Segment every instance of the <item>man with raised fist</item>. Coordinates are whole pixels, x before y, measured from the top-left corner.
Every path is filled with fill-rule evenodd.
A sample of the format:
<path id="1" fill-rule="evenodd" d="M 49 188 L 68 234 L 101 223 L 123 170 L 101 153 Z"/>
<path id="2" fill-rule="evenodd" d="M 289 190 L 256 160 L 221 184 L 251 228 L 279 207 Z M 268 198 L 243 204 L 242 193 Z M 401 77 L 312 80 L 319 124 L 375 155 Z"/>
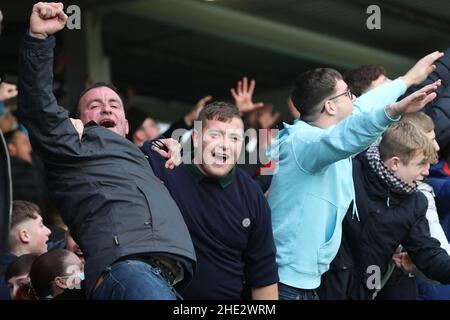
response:
<path id="1" fill-rule="evenodd" d="M 53 34 L 64 28 L 67 19 L 62 3 L 40 3 L 34 5 L 30 20 L 30 29 L 24 40 L 20 56 L 19 71 L 19 116 L 23 124 L 28 128 L 33 149 L 41 156 L 48 170 L 50 191 L 71 233 L 85 255 L 86 289 L 91 299 L 176 299 L 175 288 L 186 285 L 191 280 L 195 264 L 195 256 L 192 242 L 180 211 L 163 184 L 156 178 L 145 157 L 139 148 L 125 138 L 128 131 L 128 122 L 125 116 L 123 102 L 113 87 L 102 83 L 94 85 L 82 92 L 78 106 L 79 120 L 70 119 L 67 112 L 57 102 L 53 94 L 53 51 L 55 40 Z M 165 165 L 172 167 L 178 162 L 170 150 L 165 154 L 169 159 Z"/>

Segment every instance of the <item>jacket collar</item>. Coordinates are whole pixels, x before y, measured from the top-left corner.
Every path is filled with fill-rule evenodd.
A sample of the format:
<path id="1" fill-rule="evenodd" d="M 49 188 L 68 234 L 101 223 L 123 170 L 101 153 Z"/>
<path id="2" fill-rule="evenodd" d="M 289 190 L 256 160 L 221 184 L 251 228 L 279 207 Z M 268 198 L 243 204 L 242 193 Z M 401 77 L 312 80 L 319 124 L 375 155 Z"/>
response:
<path id="1" fill-rule="evenodd" d="M 362 170 L 361 174 L 363 174 L 364 184 L 369 187 L 370 192 L 369 193 L 370 197 L 372 197 L 380 199 L 385 200 L 388 205 L 400 202 L 404 198 L 410 196 L 407 194 L 399 194 L 392 191 L 389 187 L 387 183 L 380 178 L 377 174 L 373 172 L 366 157 L 365 152 L 362 152 L 356 157 L 354 161 L 359 161 L 361 165 Z"/>

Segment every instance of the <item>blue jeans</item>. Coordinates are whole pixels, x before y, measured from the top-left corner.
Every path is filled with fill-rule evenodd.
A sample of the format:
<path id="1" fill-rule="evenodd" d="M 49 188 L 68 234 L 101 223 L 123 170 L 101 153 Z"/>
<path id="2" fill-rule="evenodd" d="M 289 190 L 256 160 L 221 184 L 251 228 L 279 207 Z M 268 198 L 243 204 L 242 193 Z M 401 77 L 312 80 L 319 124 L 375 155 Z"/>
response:
<path id="1" fill-rule="evenodd" d="M 152 266 L 144 262 L 137 260 L 126 260 L 115 263 L 107 268 L 103 281 L 97 289 L 92 293 L 92 300 L 176 300 L 179 296 L 168 281 L 161 274 L 161 269 Z"/>
<path id="2" fill-rule="evenodd" d="M 278 287 L 279 297 L 280 300 L 319 300 L 318 294 L 317 294 L 316 290 L 312 289 L 302 289 L 296 288 L 282 284 L 283 283 L 278 283 Z"/>

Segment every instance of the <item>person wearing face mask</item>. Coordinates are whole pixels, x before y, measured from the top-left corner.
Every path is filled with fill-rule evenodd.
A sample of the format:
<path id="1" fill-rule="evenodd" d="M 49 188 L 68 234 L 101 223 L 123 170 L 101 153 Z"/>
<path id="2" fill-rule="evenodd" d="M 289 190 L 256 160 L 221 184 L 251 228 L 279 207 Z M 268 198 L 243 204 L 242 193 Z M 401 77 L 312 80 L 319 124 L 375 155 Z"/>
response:
<path id="1" fill-rule="evenodd" d="M 84 270 L 82 261 L 74 253 L 64 249 L 56 249 L 39 256 L 33 263 L 29 275 L 31 281 L 31 285 L 37 298 L 41 300 L 61 299 L 62 300 L 78 300 L 85 299 L 84 290 L 82 290 L 84 278 Z"/>
<path id="2" fill-rule="evenodd" d="M 25 254 L 21 256 L 15 261 L 8 266 L 5 273 L 5 278 L 8 288 L 9 286 L 11 300 L 35 300 L 33 289 L 32 291 L 29 275 L 33 261 L 40 255 L 33 253 Z"/>

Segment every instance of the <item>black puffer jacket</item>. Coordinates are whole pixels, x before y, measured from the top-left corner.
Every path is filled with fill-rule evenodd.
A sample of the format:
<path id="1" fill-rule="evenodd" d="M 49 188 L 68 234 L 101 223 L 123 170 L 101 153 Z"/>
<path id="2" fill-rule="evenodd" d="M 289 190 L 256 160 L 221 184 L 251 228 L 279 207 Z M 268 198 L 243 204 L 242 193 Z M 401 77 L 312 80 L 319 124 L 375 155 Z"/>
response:
<path id="1" fill-rule="evenodd" d="M 86 256 L 86 287 L 88 294 L 104 269 L 118 259 L 129 255 L 158 253 L 178 260 L 184 267 L 184 285 L 191 279 L 195 256 L 191 239 L 179 209 L 163 184 L 155 176 L 143 153 L 132 142 L 117 134 L 92 122 L 86 125 L 81 140 L 78 135 L 68 116 L 68 112 L 58 105 L 53 93 L 52 77 L 54 37 L 40 40 L 26 36 L 20 56 L 19 67 L 19 111 L 20 119 L 30 132 L 30 139 L 33 147 L 46 165 L 49 189 L 66 223 Z"/>
<path id="2" fill-rule="evenodd" d="M 349 245 L 349 249 L 353 257 L 355 271 L 361 287 L 359 294 L 364 291 L 366 296 L 358 296 L 353 298 L 367 298 L 371 295 L 366 285 L 368 277 L 374 272 L 367 272 L 369 266 L 379 266 L 382 275 L 387 271 L 388 265 L 397 248 L 401 243 L 417 267 L 429 278 L 444 283 L 450 283 L 450 256 L 440 247 L 440 243 L 430 236 L 428 224 L 425 216 L 427 208 L 427 200 L 420 191 L 409 195 L 401 195 L 390 191 L 388 187 L 370 168 L 365 153 L 357 156 L 353 161 L 353 173 L 356 195 L 356 202 L 360 221 L 349 212 L 344 219 L 343 231 Z"/>

